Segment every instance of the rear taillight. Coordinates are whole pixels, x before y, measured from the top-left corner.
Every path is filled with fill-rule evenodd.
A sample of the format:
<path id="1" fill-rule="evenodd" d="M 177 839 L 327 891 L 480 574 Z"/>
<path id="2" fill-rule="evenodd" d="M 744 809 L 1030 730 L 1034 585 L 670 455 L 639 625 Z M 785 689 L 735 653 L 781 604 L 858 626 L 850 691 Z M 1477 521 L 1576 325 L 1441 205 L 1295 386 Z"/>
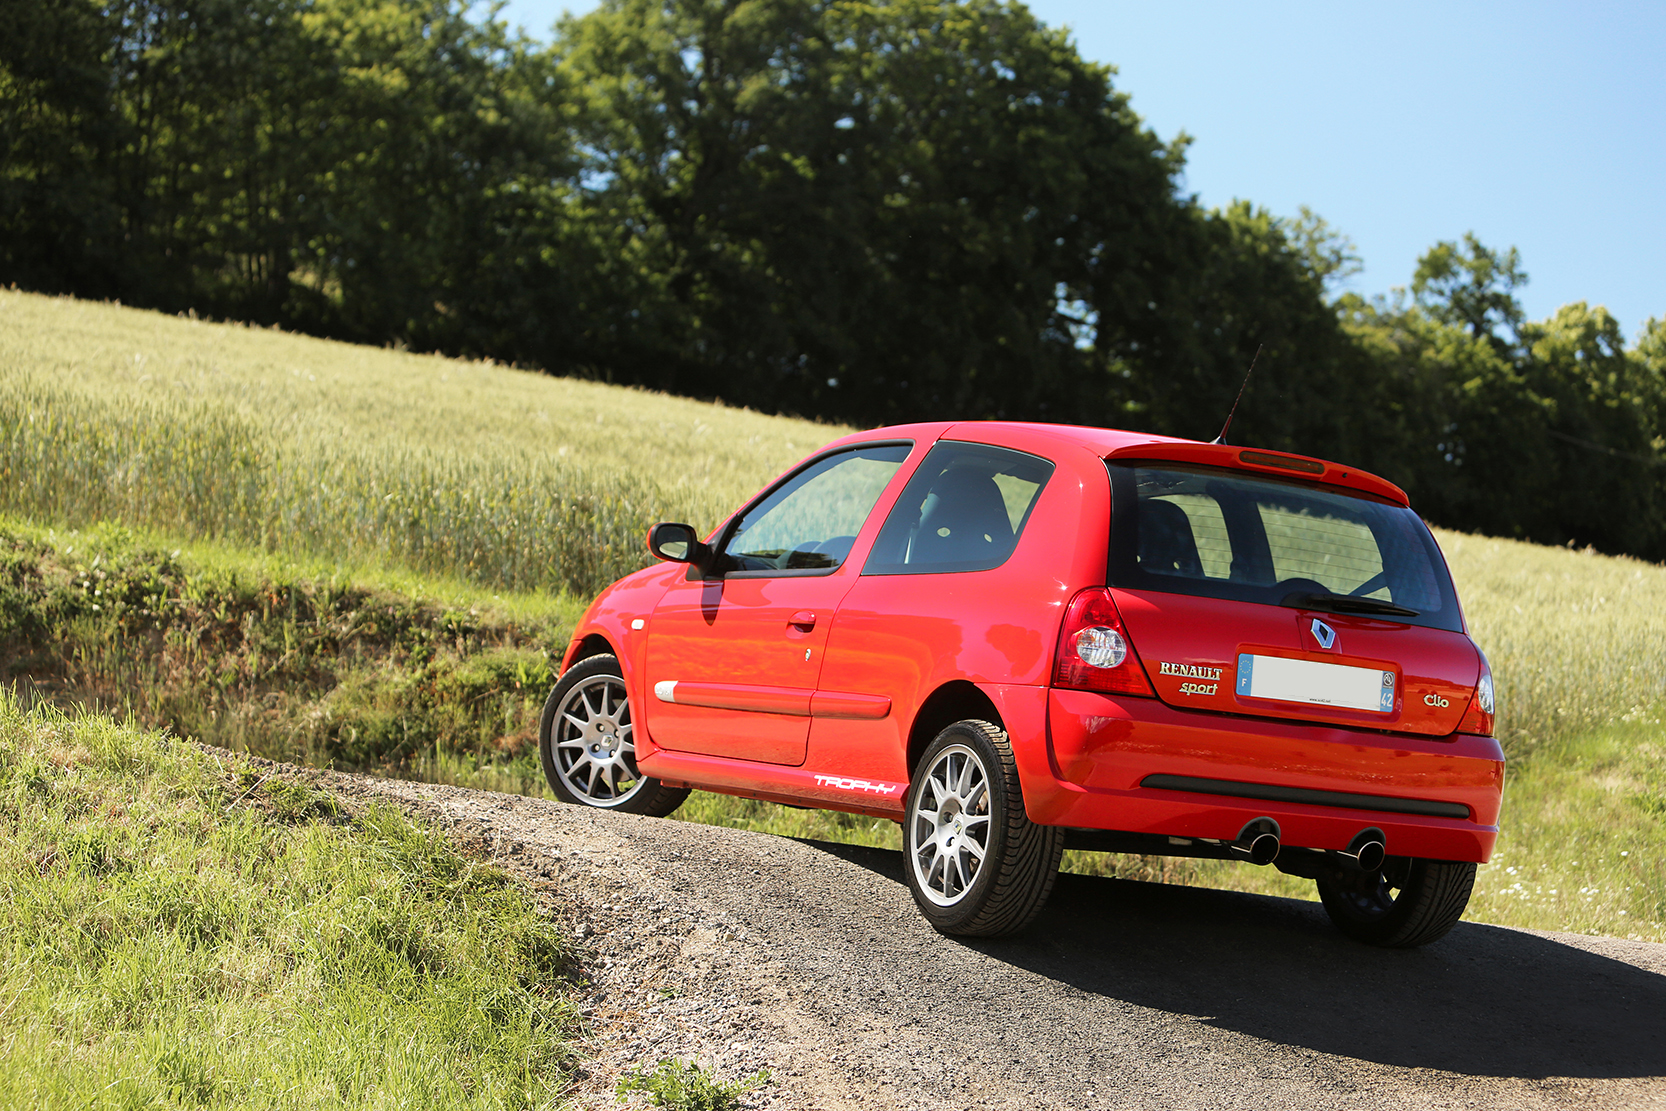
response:
<path id="1" fill-rule="evenodd" d="M 1110 591 L 1103 587 L 1084 590 L 1073 598 L 1066 611 L 1055 658 L 1053 686 L 1154 697 L 1155 693 L 1124 627 Z"/>
<path id="2" fill-rule="evenodd" d="M 1493 679 L 1485 656 L 1481 655 L 1480 677 L 1468 708 L 1458 728 L 1458 732 L 1472 735 L 1492 736 L 1495 728 L 1495 696 Z"/>

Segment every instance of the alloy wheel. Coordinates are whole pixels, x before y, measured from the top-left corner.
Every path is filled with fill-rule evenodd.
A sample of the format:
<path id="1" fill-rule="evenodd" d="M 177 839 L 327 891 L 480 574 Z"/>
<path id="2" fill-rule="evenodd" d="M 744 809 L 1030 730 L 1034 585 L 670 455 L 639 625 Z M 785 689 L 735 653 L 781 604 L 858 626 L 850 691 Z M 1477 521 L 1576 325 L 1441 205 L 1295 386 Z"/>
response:
<path id="1" fill-rule="evenodd" d="M 630 712 L 623 681 L 615 675 L 597 674 L 573 686 L 556 710 L 551 746 L 558 776 L 572 793 L 593 806 L 614 807 L 632 798 L 646 782 L 637 769 Z"/>
<path id="2" fill-rule="evenodd" d="M 959 902 L 977 878 L 990 846 L 990 796 L 988 774 L 977 754 L 967 746 L 956 744 L 940 751 L 930 766 L 910 819 L 911 864 L 920 890 L 935 904 L 947 907 Z"/>

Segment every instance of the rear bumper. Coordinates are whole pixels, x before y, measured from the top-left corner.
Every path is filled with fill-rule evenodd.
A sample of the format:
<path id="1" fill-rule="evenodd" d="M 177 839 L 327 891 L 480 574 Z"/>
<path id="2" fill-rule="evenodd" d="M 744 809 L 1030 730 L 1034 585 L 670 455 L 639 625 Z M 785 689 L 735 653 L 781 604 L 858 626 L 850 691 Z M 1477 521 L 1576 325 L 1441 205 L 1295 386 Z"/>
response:
<path id="1" fill-rule="evenodd" d="M 1278 822 L 1285 845 L 1319 849 L 1344 849 L 1363 828 L 1381 829 L 1389 854 L 1457 861 L 1486 862 L 1496 841 L 1504 775 L 1502 750 L 1493 738 L 1462 735 L 1442 739 L 1180 710 L 1156 700 L 1056 689 L 1048 690 L 1046 770 L 1028 760 L 1023 785 L 1028 815 L 1039 824 L 1231 841 L 1252 818 L 1269 817 Z"/>

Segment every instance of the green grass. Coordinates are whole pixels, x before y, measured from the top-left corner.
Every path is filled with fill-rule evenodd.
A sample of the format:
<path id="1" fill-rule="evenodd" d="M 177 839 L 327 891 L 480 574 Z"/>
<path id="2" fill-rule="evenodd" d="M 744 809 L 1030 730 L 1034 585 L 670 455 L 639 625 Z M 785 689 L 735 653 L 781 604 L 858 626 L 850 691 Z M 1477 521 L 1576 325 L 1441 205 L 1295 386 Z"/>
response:
<path id="1" fill-rule="evenodd" d="M 186 736 L 272 758 L 521 791 L 542 785 L 534 744 L 539 711 L 577 616 L 577 603 L 568 597 L 461 596 L 461 584 L 420 582 L 434 594 L 410 593 L 411 581 L 356 573 L 313 574 L 282 559 L 259 559 L 206 542 L 172 542 L 114 525 L 67 532 L 0 521 L 0 679 L 20 682 L 84 706 L 130 715 Z"/>
<path id="2" fill-rule="evenodd" d="M 330 797 L 100 715 L 68 715 L 42 706 L 26 711 L 10 693 L 0 696 L 0 1010 L 0 1104 L 16 1107 L 393 1107 L 525 1108 L 555 1106 L 564 1092 L 571 1014 L 565 943 L 522 888 L 456 852 L 444 838 L 383 805 L 347 817 Z"/>
<path id="3" fill-rule="evenodd" d="M 1666 841 L 1666 738 L 1658 723 L 1633 722 L 1597 728 L 1589 733 L 1540 748 L 1511 765 L 1503 830 L 1492 864 L 1482 868 L 1470 912 L 1472 918 L 1502 923 L 1666 941 L 1666 865 L 1659 850 Z"/>
<path id="4" fill-rule="evenodd" d="M 778 471 L 847 430 L 499 366 L 390 351 L 65 299 L 0 290 L 0 509 L 72 526 L 106 520 L 289 553 L 439 575 L 510 590 L 565 589 L 587 594 L 646 562 L 645 529 L 659 519 L 685 520 L 707 530 Z"/>
<path id="5" fill-rule="evenodd" d="M 1481 872 L 1469 915 L 1484 921 L 1666 941 L 1666 865 L 1658 848 L 1666 842 L 1666 589 L 1666 567 L 1631 559 L 1441 532 L 1440 536 L 1476 637 L 1487 652 L 1499 686 L 1501 735 L 1509 760 L 1502 829 L 1494 861 Z"/>
<path id="6" fill-rule="evenodd" d="M 0 291 L 0 510 L 57 527 L 14 526 L 57 570 L 39 581 L 55 606 L 95 579 L 100 548 L 150 547 L 129 578 L 151 576 L 156 553 L 181 549 L 165 621 L 115 622 L 81 598 L 38 636 L 58 661 L 46 671 L 81 696 L 219 743 L 278 756 L 538 794 L 545 790 L 529 745 L 541 696 L 535 674 L 561 646 L 587 593 L 645 560 L 641 532 L 655 519 L 684 519 L 706 529 L 781 469 L 843 429 L 487 365 L 371 349 L 81 302 Z M 1471 915 L 1507 924 L 1666 939 L 1666 882 L 1652 850 L 1666 833 L 1666 770 L 1660 759 L 1666 703 L 1666 567 L 1438 530 L 1473 629 L 1498 679 L 1500 737 L 1511 761 L 1497 865 L 1483 868 Z M 783 834 L 896 846 L 894 825 L 697 793 L 682 814 L 697 820 Z M 1206 862 L 1071 854 L 1071 869 L 1311 897 L 1311 885 L 1268 870 Z M 393 612 L 399 636 L 363 633 L 378 606 Z M 323 599 L 291 621 L 287 599 Z"/>
<path id="7" fill-rule="evenodd" d="M 566 597 L 468 595 L 466 583 L 318 567 L 232 550 L 211 542 L 172 540 L 116 526 L 60 531 L 0 519 L 0 681 L 16 682 L 89 708 L 129 714 L 184 736 L 273 759 L 549 797 L 535 746 L 539 714 L 577 617 L 578 603 Z M 696 794 L 681 811 L 686 818 L 795 836 L 888 844 L 893 824 L 823 811 L 803 811 L 710 794 Z"/>
<path id="8" fill-rule="evenodd" d="M 1475 638 L 1487 653 L 1498 684 L 1501 738 L 1511 758 L 1525 758 L 1541 747 L 1558 748 L 1571 740 L 1616 725 L 1658 726 L 1666 705 L 1666 567 L 1631 559 L 1437 530 Z"/>
<path id="9" fill-rule="evenodd" d="M 671 1111 L 732 1111 L 745 1093 L 769 1080 L 767 1070 L 737 1081 L 722 1082 L 696 1063 L 662 1059 L 653 1070 L 639 1069 L 630 1072 L 617 1084 L 617 1096 L 622 1101 L 634 1093 L 645 1094 L 653 1106 Z"/>

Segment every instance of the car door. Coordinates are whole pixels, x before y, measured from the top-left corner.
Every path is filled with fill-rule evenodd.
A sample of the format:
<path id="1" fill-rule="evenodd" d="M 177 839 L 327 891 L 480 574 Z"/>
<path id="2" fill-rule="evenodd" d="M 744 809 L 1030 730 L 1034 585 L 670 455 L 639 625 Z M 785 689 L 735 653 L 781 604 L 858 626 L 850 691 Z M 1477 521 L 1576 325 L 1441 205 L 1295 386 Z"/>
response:
<path id="1" fill-rule="evenodd" d="M 645 669 L 651 706 L 648 729 L 654 743 L 668 750 L 795 766 L 804 763 L 813 695 L 834 613 L 858 570 L 846 562 L 866 521 L 912 448 L 909 442 L 860 445 L 813 458 L 745 509 L 719 539 L 720 551 L 714 567 L 728 569 L 702 578 L 697 571 L 671 586 L 656 607 L 648 624 Z"/>
<path id="2" fill-rule="evenodd" d="M 883 717 L 817 714 L 812 726 L 813 770 L 835 772 L 858 785 L 846 791 L 880 793 L 899 805 L 908 777 L 905 755 L 908 731 L 922 694 L 947 679 L 1044 684 L 1059 609 L 1068 596 L 1061 576 L 1075 546 L 1072 491 L 1061 488 L 1041 531 L 1041 543 L 1020 549 L 1056 464 L 1029 453 L 986 444 L 942 440 L 931 449 L 898 496 L 876 538 L 857 582 L 842 600 L 818 682 L 822 691 L 877 699 L 893 708 Z"/>

